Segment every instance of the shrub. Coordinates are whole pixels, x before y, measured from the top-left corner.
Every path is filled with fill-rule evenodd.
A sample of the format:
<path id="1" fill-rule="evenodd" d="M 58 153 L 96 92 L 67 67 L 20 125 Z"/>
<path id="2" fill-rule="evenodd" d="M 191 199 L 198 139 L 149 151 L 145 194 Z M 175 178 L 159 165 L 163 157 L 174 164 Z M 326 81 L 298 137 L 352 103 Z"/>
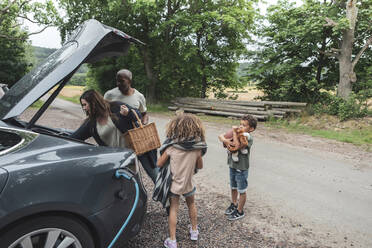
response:
<path id="1" fill-rule="evenodd" d="M 310 108 L 310 112 L 317 114 L 321 114 L 325 113 L 326 114 L 338 116 L 340 119 L 342 121 L 353 118 L 358 118 L 366 116 L 368 113 L 368 106 L 367 102 L 370 97 L 370 92 L 362 91 L 357 94 L 353 93 L 350 96 L 347 100 L 345 100 L 339 97 L 328 94 L 329 95 L 323 97 L 320 103 L 315 104 Z"/>

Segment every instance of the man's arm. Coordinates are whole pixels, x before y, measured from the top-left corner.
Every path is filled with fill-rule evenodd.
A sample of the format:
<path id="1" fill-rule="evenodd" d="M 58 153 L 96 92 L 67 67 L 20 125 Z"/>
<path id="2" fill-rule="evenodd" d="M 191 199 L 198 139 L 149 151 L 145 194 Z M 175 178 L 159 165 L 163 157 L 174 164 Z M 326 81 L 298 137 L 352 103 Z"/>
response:
<path id="1" fill-rule="evenodd" d="M 147 124 L 149 120 L 149 116 L 148 116 L 147 112 L 143 112 L 142 114 L 141 112 L 142 117 L 141 120 L 144 125 L 146 125 Z"/>
<path id="2" fill-rule="evenodd" d="M 104 97 L 105 100 L 111 101 L 111 99 L 109 91 L 106 91 L 103 97 Z"/>
<path id="3" fill-rule="evenodd" d="M 145 99 L 144 95 L 140 93 L 139 98 L 139 111 L 140 111 L 142 116 L 141 120 L 144 125 L 146 125 L 149 121 L 149 117 L 147 113 L 146 99 Z"/>

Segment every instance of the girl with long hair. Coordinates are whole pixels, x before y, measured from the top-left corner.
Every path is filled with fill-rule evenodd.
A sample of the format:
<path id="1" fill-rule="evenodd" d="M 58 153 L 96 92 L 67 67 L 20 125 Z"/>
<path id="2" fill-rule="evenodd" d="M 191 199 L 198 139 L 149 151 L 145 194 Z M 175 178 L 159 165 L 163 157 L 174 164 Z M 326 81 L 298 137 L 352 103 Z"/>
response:
<path id="1" fill-rule="evenodd" d="M 203 162 L 202 157 L 206 152 L 207 147 L 205 141 L 205 130 L 201 121 L 198 117 L 192 114 L 180 114 L 171 120 L 167 127 L 166 134 L 167 139 L 163 144 L 160 150 L 161 155 L 158 160 L 157 165 L 164 170 L 165 167 L 170 169 L 171 181 L 167 195 L 170 202 L 170 208 L 168 220 L 169 228 L 169 237 L 164 241 L 164 246 L 170 248 L 177 248 L 176 235 L 177 216 L 179 207 L 179 199 L 181 195 L 185 197 L 187 205 L 191 224 L 189 232 L 191 240 L 198 240 L 199 231 L 197 225 L 197 209 L 195 203 L 195 196 L 196 188 L 193 180 L 193 176 L 198 170 L 203 168 Z M 162 172 L 158 179 L 167 174 Z"/>

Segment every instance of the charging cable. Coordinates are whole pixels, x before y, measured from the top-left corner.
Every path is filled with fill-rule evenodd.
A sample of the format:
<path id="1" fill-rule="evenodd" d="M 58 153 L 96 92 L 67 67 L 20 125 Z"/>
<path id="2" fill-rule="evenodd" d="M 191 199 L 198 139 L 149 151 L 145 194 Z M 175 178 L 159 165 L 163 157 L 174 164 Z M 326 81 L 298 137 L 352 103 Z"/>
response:
<path id="1" fill-rule="evenodd" d="M 112 248 L 115 243 L 120 236 L 132 217 L 133 214 L 137 206 L 139 197 L 139 187 L 137 182 L 133 175 L 130 175 L 129 172 L 128 172 L 123 169 L 118 169 L 117 171 L 116 169 L 115 176 L 116 178 L 120 178 L 123 177 L 129 180 L 133 180 L 135 184 L 136 194 L 134 203 L 132 208 L 126 220 L 122 226 L 119 231 L 109 245 L 108 248 Z"/>

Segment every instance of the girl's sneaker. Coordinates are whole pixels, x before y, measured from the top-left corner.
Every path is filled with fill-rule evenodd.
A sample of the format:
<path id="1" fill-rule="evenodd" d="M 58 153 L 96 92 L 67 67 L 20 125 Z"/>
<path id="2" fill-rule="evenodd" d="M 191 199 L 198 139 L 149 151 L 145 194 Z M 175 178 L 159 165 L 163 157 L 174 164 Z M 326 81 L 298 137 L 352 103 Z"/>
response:
<path id="1" fill-rule="evenodd" d="M 198 239 L 199 232 L 197 227 L 197 230 L 193 230 L 191 226 L 190 227 L 190 239 L 194 241 L 197 241 Z"/>
<path id="2" fill-rule="evenodd" d="M 169 248 L 177 248 L 177 244 L 176 240 L 172 240 L 169 238 L 167 238 L 164 242 L 164 247 Z"/>

